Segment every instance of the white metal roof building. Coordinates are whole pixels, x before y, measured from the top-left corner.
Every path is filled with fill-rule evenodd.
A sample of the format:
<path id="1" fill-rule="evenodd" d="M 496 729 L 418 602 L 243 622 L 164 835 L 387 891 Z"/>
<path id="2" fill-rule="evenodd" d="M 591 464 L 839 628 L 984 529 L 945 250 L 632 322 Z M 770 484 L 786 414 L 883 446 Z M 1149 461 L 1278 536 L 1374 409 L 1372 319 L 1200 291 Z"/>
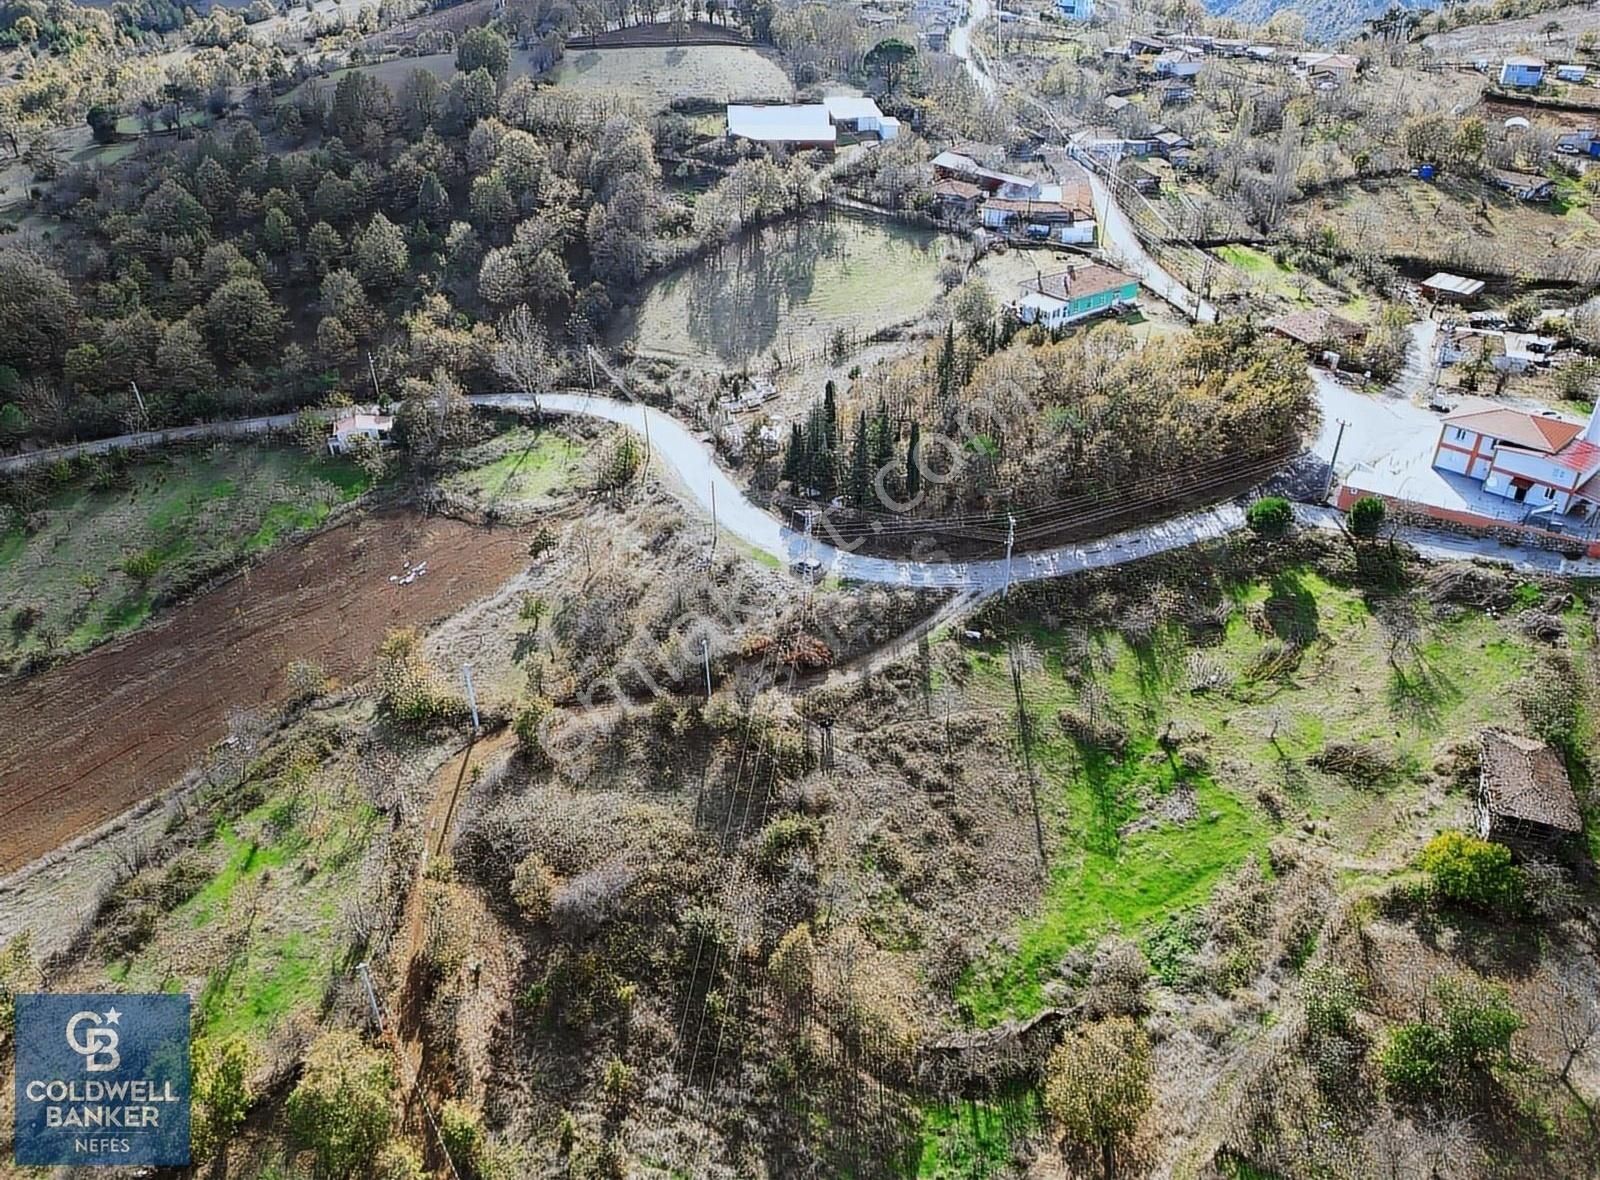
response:
<path id="1" fill-rule="evenodd" d="M 727 110 L 728 134 L 763 143 L 831 147 L 837 143 L 837 133 L 826 106 L 819 104 L 798 105 L 728 105 Z"/>

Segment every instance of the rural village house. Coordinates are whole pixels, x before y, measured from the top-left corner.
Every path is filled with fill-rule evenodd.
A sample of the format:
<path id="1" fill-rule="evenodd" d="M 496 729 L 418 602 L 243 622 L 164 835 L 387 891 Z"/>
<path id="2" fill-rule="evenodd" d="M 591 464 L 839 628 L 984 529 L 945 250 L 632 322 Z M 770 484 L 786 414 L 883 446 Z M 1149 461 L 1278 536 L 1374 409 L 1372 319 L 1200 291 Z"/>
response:
<path id="1" fill-rule="evenodd" d="M 1600 500 L 1600 405 L 1584 425 L 1547 413 L 1534 413 L 1499 406 L 1453 413 L 1443 419 L 1433 462 L 1434 467 L 1482 481 L 1483 491 L 1517 502 L 1563 514 L 1587 514 Z"/>
<path id="2" fill-rule="evenodd" d="M 1022 285 L 1022 295 L 1012 305 L 1022 324 L 1038 324 L 1053 329 L 1093 316 L 1114 311 L 1137 304 L 1139 279 L 1103 264 L 1091 264 L 1040 277 L 1035 283 Z"/>
<path id="3" fill-rule="evenodd" d="M 1315 355 L 1330 352 L 1344 354 L 1365 339 L 1366 330 L 1363 326 L 1325 309 L 1306 309 L 1278 316 L 1266 321 L 1266 328 L 1305 347 Z"/>
<path id="4" fill-rule="evenodd" d="M 1547 63 L 1541 58 L 1525 55 L 1512 55 L 1504 59 L 1498 77 L 1501 86 L 1522 89 L 1536 89 L 1542 84 Z"/>
<path id="5" fill-rule="evenodd" d="M 381 445 L 387 442 L 393 429 L 394 420 L 392 416 L 365 412 L 348 412 L 335 419 L 332 424 L 328 447 L 330 454 L 339 455 L 348 453 L 357 438 L 371 439 Z"/>
<path id="6" fill-rule="evenodd" d="M 1480 738 L 1480 781 L 1476 807 L 1479 836 L 1508 843 L 1553 844 L 1580 833 L 1582 826 L 1577 801 L 1560 753 L 1540 741 L 1497 728 L 1484 729 Z"/>

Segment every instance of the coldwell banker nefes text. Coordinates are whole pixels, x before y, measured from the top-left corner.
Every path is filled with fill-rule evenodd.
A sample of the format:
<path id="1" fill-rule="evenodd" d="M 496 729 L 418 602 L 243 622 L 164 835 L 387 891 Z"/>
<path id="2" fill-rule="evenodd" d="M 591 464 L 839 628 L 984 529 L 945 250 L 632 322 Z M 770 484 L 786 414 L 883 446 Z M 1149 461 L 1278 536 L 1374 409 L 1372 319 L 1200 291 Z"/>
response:
<path id="1" fill-rule="evenodd" d="M 189 1160 L 189 998 L 170 995 L 25 995 L 17 999 L 16 1163 L 28 1165 L 184 1165 Z"/>

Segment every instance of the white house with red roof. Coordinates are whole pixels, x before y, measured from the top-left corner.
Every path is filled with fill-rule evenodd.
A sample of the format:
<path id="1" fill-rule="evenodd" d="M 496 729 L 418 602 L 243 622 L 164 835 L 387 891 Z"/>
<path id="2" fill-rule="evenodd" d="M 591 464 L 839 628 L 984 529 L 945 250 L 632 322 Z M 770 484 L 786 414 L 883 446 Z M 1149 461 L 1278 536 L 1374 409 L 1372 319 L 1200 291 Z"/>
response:
<path id="1" fill-rule="evenodd" d="M 1485 492 L 1535 508 L 1547 508 L 1558 514 L 1587 514 L 1600 504 L 1600 408 L 1598 404 L 1586 424 L 1568 420 L 1552 412 L 1539 413 L 1499 406 L 1461 411 L 1443 418 L 1432 466 L 1480 481 Z"/>

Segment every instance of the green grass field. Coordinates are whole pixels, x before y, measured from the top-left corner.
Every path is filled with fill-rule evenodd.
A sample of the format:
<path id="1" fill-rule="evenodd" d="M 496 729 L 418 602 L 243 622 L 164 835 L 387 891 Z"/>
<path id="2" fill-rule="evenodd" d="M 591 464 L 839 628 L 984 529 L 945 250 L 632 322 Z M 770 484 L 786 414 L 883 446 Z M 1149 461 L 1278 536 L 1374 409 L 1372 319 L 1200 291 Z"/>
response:
<path id="1" fill-rule="evenodd" d="M 549 77 L 560 90 L 615 95 L 662 108 L 678 98 L 689 98 L 720 102 L 749 101 L 789 101 L 794 87 L 781 67 L 756 49 L 734 46 L 685 45 L 643 48 L 591 49 L 573 46 Z"/>
<path id="2" fill-rule="evenodd" d="M 471 465 L 445 478 L 442 486 L 448 491 L 465 496 L 483 507 L 523 507 L 549 503 L 555 493 L 571 485 L 587 452 L 582 445 L 553 432 L 519 427 L 499 436 L 467 457 Z"/>
<path id="3" fill-rule="evenodd" d="M 1160 631 L 1148 646 L 1135 649 L 1114 632 L 1095 633 L 1089 659 L 1074 651 L 1059 633 L 1034 626 L 1023 635 L 1043 657 L 1024 685 L 1035 734 L 1033 751 L 1051 843 L 1049 875 L 1040 907 L 1016 928 L 1014 950 L 992 955 L 967 973 L 957 999 L 980 1026 L 1034 1014 L 1046 1004 L 1042 988 L 1065 951 L 1115 930 L 1139 939 L 1170 915 L 1204 903 L 1219 880 L 1264 850 L 1275 826 L 1255 798 L 1258 788 L 1271 788 L 1330 828 L 1344 853 L 1382 864 L 1416 823 L 1395 818 L 1422 797 L 1416 775 L 1445 747 L 1507 717 L 1507 690 L 1536 662 L 1535 646 L 1509 622 L 1473 612 L 1429 629 L 1399 670 L 1389 662 L 1387 639 L 1359 593 L 1332 585 L 1307 568 L 1237 588 L 1231 616 L 1216 643 L 1196 649 L 1176 630 Z M 1382 743 L 1407 770 L 1383 790 L 1356 787 L 1313 768 L 1305 761 L 1331 741 Z M 963 649 L 970 692 L 1004 715 L 1014 712 L 1006 652 L 995 646 Z M 1056 718 L 1063 709 L 1093 709 L 1115 720 L 1129 735 L 1125 752 L 1117 759 L 1069 738 Z M 1187 770 L 1157 742 L 1168 729 L 1201 736 L 1205 766 Z M 1128 825 L 1143 813 L 1157 815 L 1179 787 L 1193 794 L 1192 818 Z M 1191 654 L 1220 670 L 1232 686 L 1226 691 L 1191 692 Z M 1262 655 L 1292 636 L 1303 652 L 1291 668 L 1261 672 Z M 1573 646 L 1588 643 L 1587 623 L 1576 613 L 1567 620 Z"/>
<path id="4" fill-rule="evenodd" d="M 139 625 L 157 602 L 196 584 L 235 561 L 266 551 L 295 533 L 319 525 L 334 506 L 364 493 L 371 480 L 354 464 L 279 448 L 217 447 L 207 451 L 182 452 L 138 464 L 117 475 L 108 463 L 100 477 L 60 484 L 43 506 L 23 518 L 0 516 L 0 657 L 13 658 L 37 651 L 77 652 Z"/>
<path id="5" fill-rule="evenodd" d="M 264 800 L 237 819 L 219 823 L 210 838 L 184 856 L 206 865 L 204 884 L 164 918 L 155 937 L 133 954 L 112 959 L 103 966 L 107 981 L 135 990 L 169 990 L 176 985 L 195 989 L 197 1032 L 208 1035 L 237 1035 L 260 1047 L 281 1022 L 296 1013 L 314 1014 L 330 978 L 344 969 L 338 958 L 343 944 L 339 923 L 340 906 L 354 882 L 362 853 L 377 824 L 377 813 L 355 792 L 314 776 L 308 762 L 295 762 L 262 784 Z"/>

